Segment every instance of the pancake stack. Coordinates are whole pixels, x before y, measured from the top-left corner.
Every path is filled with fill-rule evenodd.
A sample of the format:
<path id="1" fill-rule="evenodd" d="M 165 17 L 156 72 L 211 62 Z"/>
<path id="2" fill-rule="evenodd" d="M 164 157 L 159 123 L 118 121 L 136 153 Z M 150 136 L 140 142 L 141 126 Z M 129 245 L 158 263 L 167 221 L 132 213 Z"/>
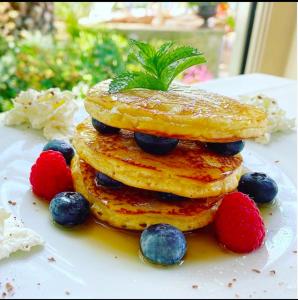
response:
<path id="1" fill-rule="evenodd" d="M 90 89 L 85 100 L 85 107 L 90 117 L 78 125 L 72 141 L 77 153 L 71 165 L 75 189 L 82 194 L 90 203 L 93 214 L 100 220 L 116 227 L 132 230 L 141 230 L 153 224 L 168 223 L 184 231 L 188 231 L 203 227 L 212 222 L 223 195 L 236 189 L 242 172 L 242 159 L 241 154 L 226 156 L 212 151 L 207 147 L 207 143 L 227 143 L 263 135 L 266 129 L 266 114 L 253 106 L 241 104 L 233 99 L 204 91 L 200 91 L 193 96 L 173 91 L 166 92 L 142 89 L 134 89 L 112 94 L 108 92 L 109 81 L 104 81 Z M 137 143 L 133 135 L 137 132 L 163 137 L 180 139 L 178 145 L 167 154 L 161 155 L 147 153 Z M 99 184 L 96 179 L 99 172 L 121 183 L 116 189 Z M 112 134 L 102 133 L 94 128 L 91 119 L 122 130 Z"/>

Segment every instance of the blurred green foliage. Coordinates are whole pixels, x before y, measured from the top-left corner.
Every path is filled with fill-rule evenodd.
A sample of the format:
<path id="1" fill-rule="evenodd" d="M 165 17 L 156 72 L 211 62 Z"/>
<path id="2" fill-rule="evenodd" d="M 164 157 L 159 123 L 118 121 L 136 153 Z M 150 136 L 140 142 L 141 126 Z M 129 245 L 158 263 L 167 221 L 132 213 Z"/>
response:
<path id="1" fill-rule="evenodd" d="M 235 22 L 235 18 L 232 16 L 227 16 L 226 21 L 227 27 L 228 25 L 231 31 L 235 31 L 235 24 L 236 26 Z"/>
<path id="2" fill-rule="evenodd" d="M 37 31 L 33 33 L 24 32 L 21 38 L 16 39 L 12 36 L 0 37 L 0 111 L 8 110 L 12 107 L 11 100 L 22 90 L 33 88 L 39 90 L 55 87 L 71 90 L 78 85 L 86 85 L 90 86 L 100 81 L 108 78 L 122 71 L 127 62 L 126 59 L 128 51 L 128 41 L 125 37 L 110 31 L 106 32 L 104 29 L 96 30 L 80 26 L 78 21 L 81 16 L 85 15 L 88 10 L 87 3 L 70 3 L 64 2 L 56 6 L 55 17 L 59 26 L 53 35 L 43 35 Z"/>

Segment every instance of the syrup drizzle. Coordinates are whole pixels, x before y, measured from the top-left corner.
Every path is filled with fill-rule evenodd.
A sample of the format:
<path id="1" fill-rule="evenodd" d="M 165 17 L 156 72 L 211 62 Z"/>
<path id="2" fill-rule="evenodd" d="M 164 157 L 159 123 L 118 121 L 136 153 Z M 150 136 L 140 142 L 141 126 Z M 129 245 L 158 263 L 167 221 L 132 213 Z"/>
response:
<path id="1" fill-rule="evenodd" d="M 74 229 L 68 231 L 70 235 L 75 235 L 83 241 L 89 243 L 94 247 L 98 247 L 101 249 L 106 249 L 107 253 L 113 253 L 116 258 L 122 258 L 136 260 L 144 260 L 141 254 L 140 255 L 139 243 L 141 232 L 120 229 L 112 227 L 99 221 L 93 217 L 90 217 L 86 223 Z M 228 251 L 217 242 L 213 226 L 212 224 L 208 226 L 191 232 L 186 232 L 185 234 L 187 242 L 187 252 L 185 258 L 184 256 L 183 264 L 188 264 L 212 261 L 223 260 L 238 256 L 239 255 Z M 278 204 L 274 203 L 269 205 L 263 205 L 259 207 L 266 224 L 277 205 Z"/>

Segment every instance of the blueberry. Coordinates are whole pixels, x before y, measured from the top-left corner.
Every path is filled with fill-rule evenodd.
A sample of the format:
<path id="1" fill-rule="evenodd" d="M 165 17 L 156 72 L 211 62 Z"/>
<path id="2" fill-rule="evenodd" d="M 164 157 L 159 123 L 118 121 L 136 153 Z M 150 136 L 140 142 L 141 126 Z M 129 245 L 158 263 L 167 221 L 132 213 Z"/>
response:
<path id="1" fill-rule="evenodd" d="M 49 209 L 52 215 L 53 220 L 57 223 L 64 226 L 72 226 L 82 224 L 86 219 L 89 214 L 89 204 L 87 200 L 80 193 L 74 192 L 63 192 L 58 194 L 51 200 Z"/>
<path id="2" fill-rule="evenodd" d="M 123 183 L 120 182 L 100 172 L 97 172 L 96 174 L 95 181 L 97 185 L 101 185 L 112 188 L 119 188 L 123 186 Z"/>
<path id="3" fill-rule="evenodd" d="M 92 124 L 95 129 L 99 132 L 103 134 L 117 134 L 120 130 L 119 128 L 113 127 L 105 124 L 93 118 L 92 119 Z"/>
<path id="4" fill-rule="evenodd" d="M 159 192 L 158 194 L 161 199 L 167 201 L 181 201 L 186 199 L 185 197 L 177 195 L 171 193 Z"/>
<path id="5" fill-rule="evenodd" d="M 239 141 L 227 143 L 206 143 L 207 148 L 212 151 L 226 156 L 231 156 L 236 154 L 242 151 L 244 147 L 245 143 L 241 140 Z"/>
<path id="6" fill-rule="evenodd" d="M 250 172 L 243 175 L 240 179 L 238 187 L 238 191 L 239 191 L 248 195 L 257 203 L 266 203 L 270 202 L 274 199 L 278 192 L 278 187 L 275 181 L 269 177 L 264 173 Z"/>
<path id="7" fill-rule="evenodd" d="M 178 139 L 172 138 L 161 137 L 153 135 L 141 133 L 139 132 L 135 132 L 134 134 L 135 140 L 139 147 L 141 148 L 146 152 L 157 155 L 163 155 L 168 153 L 174 149 L 177 145 L 179 141 Z"/>
<path id="8" fill-rule="evenodd" d="M 143 231 L 141 235 L 140 242 L 141 251 L 145 258 L 154 263 L 164 265 L 170 265 L 179 263 L 185 255 L 187 246 L 186 241 L 184 235 L 180 230 L 175 227 L 168 224 L 156 224 L 150 226 Z"/>
<path id="9" fill-rule="evenodd" d="M 55 139 L 50 141 L 44 146 L 43 151 L 51 150 L 60 152 L 64 157 L 66 161 L 67 164 L 70 165 L 72 159 L 75 153 L 74 150 L 71 145 L 66 142 L 62 140 L 59 140 Z"/>

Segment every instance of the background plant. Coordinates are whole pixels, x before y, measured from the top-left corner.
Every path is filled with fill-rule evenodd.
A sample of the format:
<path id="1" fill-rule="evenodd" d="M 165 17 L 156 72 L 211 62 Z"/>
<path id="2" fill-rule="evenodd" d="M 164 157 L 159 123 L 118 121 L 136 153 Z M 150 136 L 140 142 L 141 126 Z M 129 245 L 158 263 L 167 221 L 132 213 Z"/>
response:
<path id="1" fill-rule="evenodd" d="M 74 89 L 82 91 L 87 89 L 76 89 L 77 85 L 81 87 L 85 85 L 90 86 L 102 80 L 112 77 L 116 74 L 123 71 L 124 66 L 127 62 L 125 59 L 128 47 L 128 42 L 125 37 L 110 31 L 107 33 L 104 29 L 98 30 L 94 30 L 82 27 L 78 22 L 79 18 L 87 12 L 88 8 L 88 4 L 84 3 L 75 4 L 65 3 L 60 3 L 55 11 L 56 27 L 54 31 L 46 34 L 36 30 L 9 31 L 5 34 L 0 35 L 0 111 L 4 111 L 12 107 L 11 100 L 22 90 L 33 88 L 39 90 L 47 89 L 53 87 L 70 90 Z"/>

